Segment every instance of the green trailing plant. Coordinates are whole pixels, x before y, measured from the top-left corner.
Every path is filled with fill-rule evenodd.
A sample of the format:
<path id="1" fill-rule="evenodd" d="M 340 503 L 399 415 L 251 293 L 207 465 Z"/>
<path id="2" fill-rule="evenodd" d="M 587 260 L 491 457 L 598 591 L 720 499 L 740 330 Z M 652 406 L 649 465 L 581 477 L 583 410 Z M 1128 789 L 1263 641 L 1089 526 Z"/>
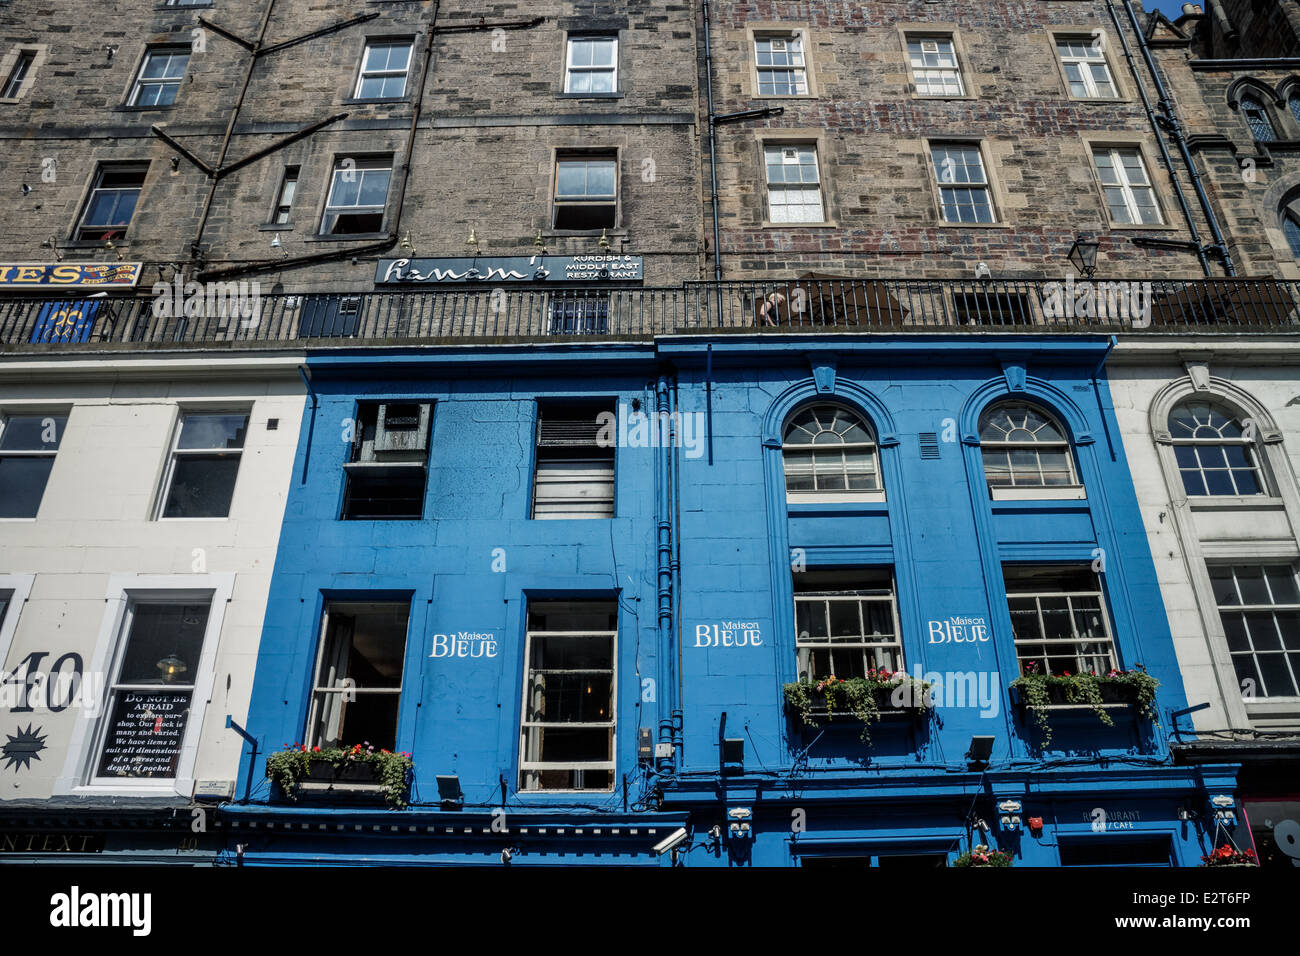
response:
<path id="1" fill-rule="evenodd" d="M 976 867 L 1012 867 L 1012 858 L 1010 854 L 999 850 L 991 850 L 986 844 L 980 844 L 955 859 L 952 866 L 961 868 Z"/>
<path id="2" fill-rule="evenodd" d="M 269 754 L 266 760 L 266 776 L 278 786 L 289 800 L 297 800 L 300 782 L 310 776 L 313 763 L 329 763 L 337 775 L 350 766 L 369 765 L 376 772 L 386 801 L 390 807 L 400 809 L 406 807 L 413 762 L 408 752 L 397 753 L 382 749 L 377 749 L 368 744 L 357 744 L 350 748 L 309 748 L 304 745 L 287 745 L 285 750 Z"/>
<path id="3" fill-rule="evenodd" d="M 839 679 L 833 676 L 816 680 L 802 680 L 784 685 L 784 694 L 788 705 L 807 726 L 818 726 L 818 718 L 823 716 L 830 722 L 836 713 L 849 713 L 863 724 L 861 740 L 870 745 L 870 724 L 880 720 L 880 701 L 883 696 L 898 701 L 901 709 L 923 709 L 929 706 L 929 684 L 899 672 L 873 668 L 862 678 Z"/>
<path id="4" fill-rule="evenodd" d="M 1042 734 L 1044 747 L 1051 743 L 1050 709 L 1053 689 L 1059 692 L 1067 703 L 1089 705 L 1104 725 L 1113 726 L 1113 721 L 1103 706 L 1103 687 L 1122 688 L 1145 718 L 1156 720 L 1155 695 L 1159 682 L 1142 669 L 1123 671 L 1113 670 L 1103 675 L 1090 673 L 1072 674 L 1068 671 L 1058 675 L 1039 673 L 1037 663 L 1030 661 L 1025 664 L 1024 673 L 1010 684 L 1020 695 L 1025 705 L 1033 711 L 1036 722 Z"/>

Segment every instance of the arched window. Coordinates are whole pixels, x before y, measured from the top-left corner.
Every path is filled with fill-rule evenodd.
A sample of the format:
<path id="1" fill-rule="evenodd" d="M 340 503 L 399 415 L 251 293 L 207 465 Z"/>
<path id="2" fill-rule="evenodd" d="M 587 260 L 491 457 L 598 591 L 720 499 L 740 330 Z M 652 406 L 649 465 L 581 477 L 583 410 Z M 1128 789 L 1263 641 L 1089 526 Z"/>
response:
<path id="1" fill-rule="evenodd" d="M 1052 497 L 1076 497 L 1080 495 L 1060 494 L 1067 489 L 1082 491 L 1076 472 L 1069 440 L 1060 424 L 1045 410 L 1023 401 L 1008 401 L 992 405 L 983 412 L 979 422 L 981 446 L 985 475 L 994 498 L 1044 497 L 1043 489 L 1049 489 Z"/>
<path id="2" fill-rule="evenodd" d="M 1287 104 L 1292 115 L 1296 120 L 1300 124 L 1300 90 L 1293 89 L 1288 95 Z"/>
<path id="3" fill-rule="evenodd" d="M 787 424 L 783 438 L 783 457 L 788 501 L 883 500 L 883 491 L 876 441 L 870 425 L 859 415 L 846 407 L 835 404 L 818 404 L 799 411 Z"/>
<path id="4" fill-rule="evenodd" d="M 1170 413 L 1168 425 L 1177 464 L 1188 496 L 1244 496 L 1265 494 L 1266 487 L 1259 461 L 1255 453 L 1253 427 L 1249 427 L 1231 410 L 1222 404 L 1196 398 L 1179 404 Z"/>
<path id="5" fill-rule="evenodd" d="M 1248 125 L 1255 140 L 1262 142 L 1271 142 L 1277 139 L 1276 133 L 1266 108 L 1263 103 L 1257 96 L 1249 93 L 1241 97 L 1240 104 L 1240 109 Z"/>
<path id="6" fill-rule="evenodd" d="M 1300 259 L 1300 212 L 1296 207 L 1299 203 L 1294 202 L 1283 207 L 1281 214 L 1281 225 L 1293 257 Z"/>

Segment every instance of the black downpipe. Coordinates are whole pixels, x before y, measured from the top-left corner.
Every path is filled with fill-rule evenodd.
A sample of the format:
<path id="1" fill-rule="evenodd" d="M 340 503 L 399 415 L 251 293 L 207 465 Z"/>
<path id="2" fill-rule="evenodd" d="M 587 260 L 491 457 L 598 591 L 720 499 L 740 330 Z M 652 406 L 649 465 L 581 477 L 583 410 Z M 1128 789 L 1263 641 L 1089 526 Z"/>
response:
<path id="1" fill-rule="evenodd" d="M 706 83 L 708 114 L 707 120 L 708 128 L 711 183 L 711 197 L 715 283 L 721 284 L 722 278 L 720 239 L 720 223 L 716 153 L 716 116 L 712 85 L 712 62 L 709 0 L 703 1 Z M 715 290 L 719 319 L 719 327 L 721 327 L 722 310 L 720 292 Z"/>
<path id="2" fill-rule="evenodd" d="M 1159 104 L 1166 124 L 1178 148 L 1183 161 L 1190 174 L 1194 188 L 1211 232 L 1215 250 L 1221 258 L 1228 277 L 1236 276 L 1236 271 L 1216 216 L 1204 187 L 1199 170 L 1191 155 L 1179 120 L 1152 54 L 1145 34 L 1130 0 L 1123 0 L 1128 17 L 1137 36 L 1138 45 L 1148 70 L 1153 77 L 1160 100 Z"/>
<path id="3" fill-rule="evenodd" d="M 1205 277 L 1211 277 L 1210 265 L 1202 244 L 1199 232 L 1181 185 L 1180 178 L 1168 150 L 1146 88 L 1133 57 L 1131 48 L 1111 0 L 1107 0 L 1107 8 L 1121 43 L 1130 72 L 1134 79 L 1149 122 L 1153 130 L 1162 159 L 1169 174 L 1180 209 L 1187 224 L 1192 240 L 1190 244 L 1195 250 Z"/>

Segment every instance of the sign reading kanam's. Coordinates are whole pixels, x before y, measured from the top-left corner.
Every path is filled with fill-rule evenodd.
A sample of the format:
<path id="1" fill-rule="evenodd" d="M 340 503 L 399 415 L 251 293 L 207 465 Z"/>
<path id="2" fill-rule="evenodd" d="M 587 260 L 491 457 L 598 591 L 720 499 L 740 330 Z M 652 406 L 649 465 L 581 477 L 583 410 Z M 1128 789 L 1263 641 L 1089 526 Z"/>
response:
<path id="1" fill-rule="evenodd" d="M 0 291 L 29 291 L 38 292 L 61 289 L 93 289 L 134 288 L 139 281 L 144 264 L 137 263 L 66 263 L 0 264 Z"/>
<path id="2" fill-rule="evenodd" d="M 596 254 L 598 255 L 403 259 L 379 259 L 375 279 L 376 284 L 406 284 L 437 285 L 477 283 L 522 282 L 594 282 L 643 281 L 643 259 L 639 256 Z"/>

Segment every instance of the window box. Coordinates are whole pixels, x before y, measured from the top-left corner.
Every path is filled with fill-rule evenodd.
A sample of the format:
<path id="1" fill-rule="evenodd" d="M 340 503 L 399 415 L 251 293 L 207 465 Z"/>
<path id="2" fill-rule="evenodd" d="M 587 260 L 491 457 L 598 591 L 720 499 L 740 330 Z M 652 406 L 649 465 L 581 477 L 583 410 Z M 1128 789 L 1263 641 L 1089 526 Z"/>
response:
<path id="1" fill-rule="evenodd" d="M 395 753 L 357 744 L 350 748 L 308 749 L 304 746 L 297 746 L 269 755 L 266 764 L 266 776 L 278 786 L 286 799 L 296 802 L 303 792 L 320 789 L 362 796 L 369 792 L 385 801 L 390 807 L 398 809 L 406 806 L 414 763 L 408 753 Z"/>
<path id="2" fill-rule="evenodd" d="M 843 680 L 832 677 L 819 680 L 803 680 L 783 685 L 787 708 L 802 724 L 812 727 L 819 726 L 822 719 L 831 722 L 838 719 L 862 722 L 861 740 L 870 745 L 869 726 L 886 714 L 920 716 L 932 706 L 929 684 L 903 674 L 886 670 L 870 670 L 866 677 Z"/>
<path id="3" fill-rule="evenodd" d="M 953 868 L 974 868 L 978 867 L 1005 868 L 1013 865 L 1012 857 L 1008 852 L 997 850 L 991 850 L 987 844 L 980 844 L 956 858 L 952 864 Z"/>
<path id="4" fill-rule="evenodd" d="M 1033 712 L 1036 722 L 1043 734 L 1044 745 L 1051 743 L 1052 733 L 1050 723 L 1052 713 L 1085 708 L 1092 710 L 1103 724 L 1113 727 L 1113 721 L 1107 711 L 1111 709 L 1138 707 L 1143 717 L 1155 720 L 1155 691 L 1160 683 L 1143 670 L 1111 671 L 1105 675 L 1087 674 L 1050 675 L 1038 673 L 1030 662 L 1027 672 L 1010 684 L 1020 707 Z"/>

